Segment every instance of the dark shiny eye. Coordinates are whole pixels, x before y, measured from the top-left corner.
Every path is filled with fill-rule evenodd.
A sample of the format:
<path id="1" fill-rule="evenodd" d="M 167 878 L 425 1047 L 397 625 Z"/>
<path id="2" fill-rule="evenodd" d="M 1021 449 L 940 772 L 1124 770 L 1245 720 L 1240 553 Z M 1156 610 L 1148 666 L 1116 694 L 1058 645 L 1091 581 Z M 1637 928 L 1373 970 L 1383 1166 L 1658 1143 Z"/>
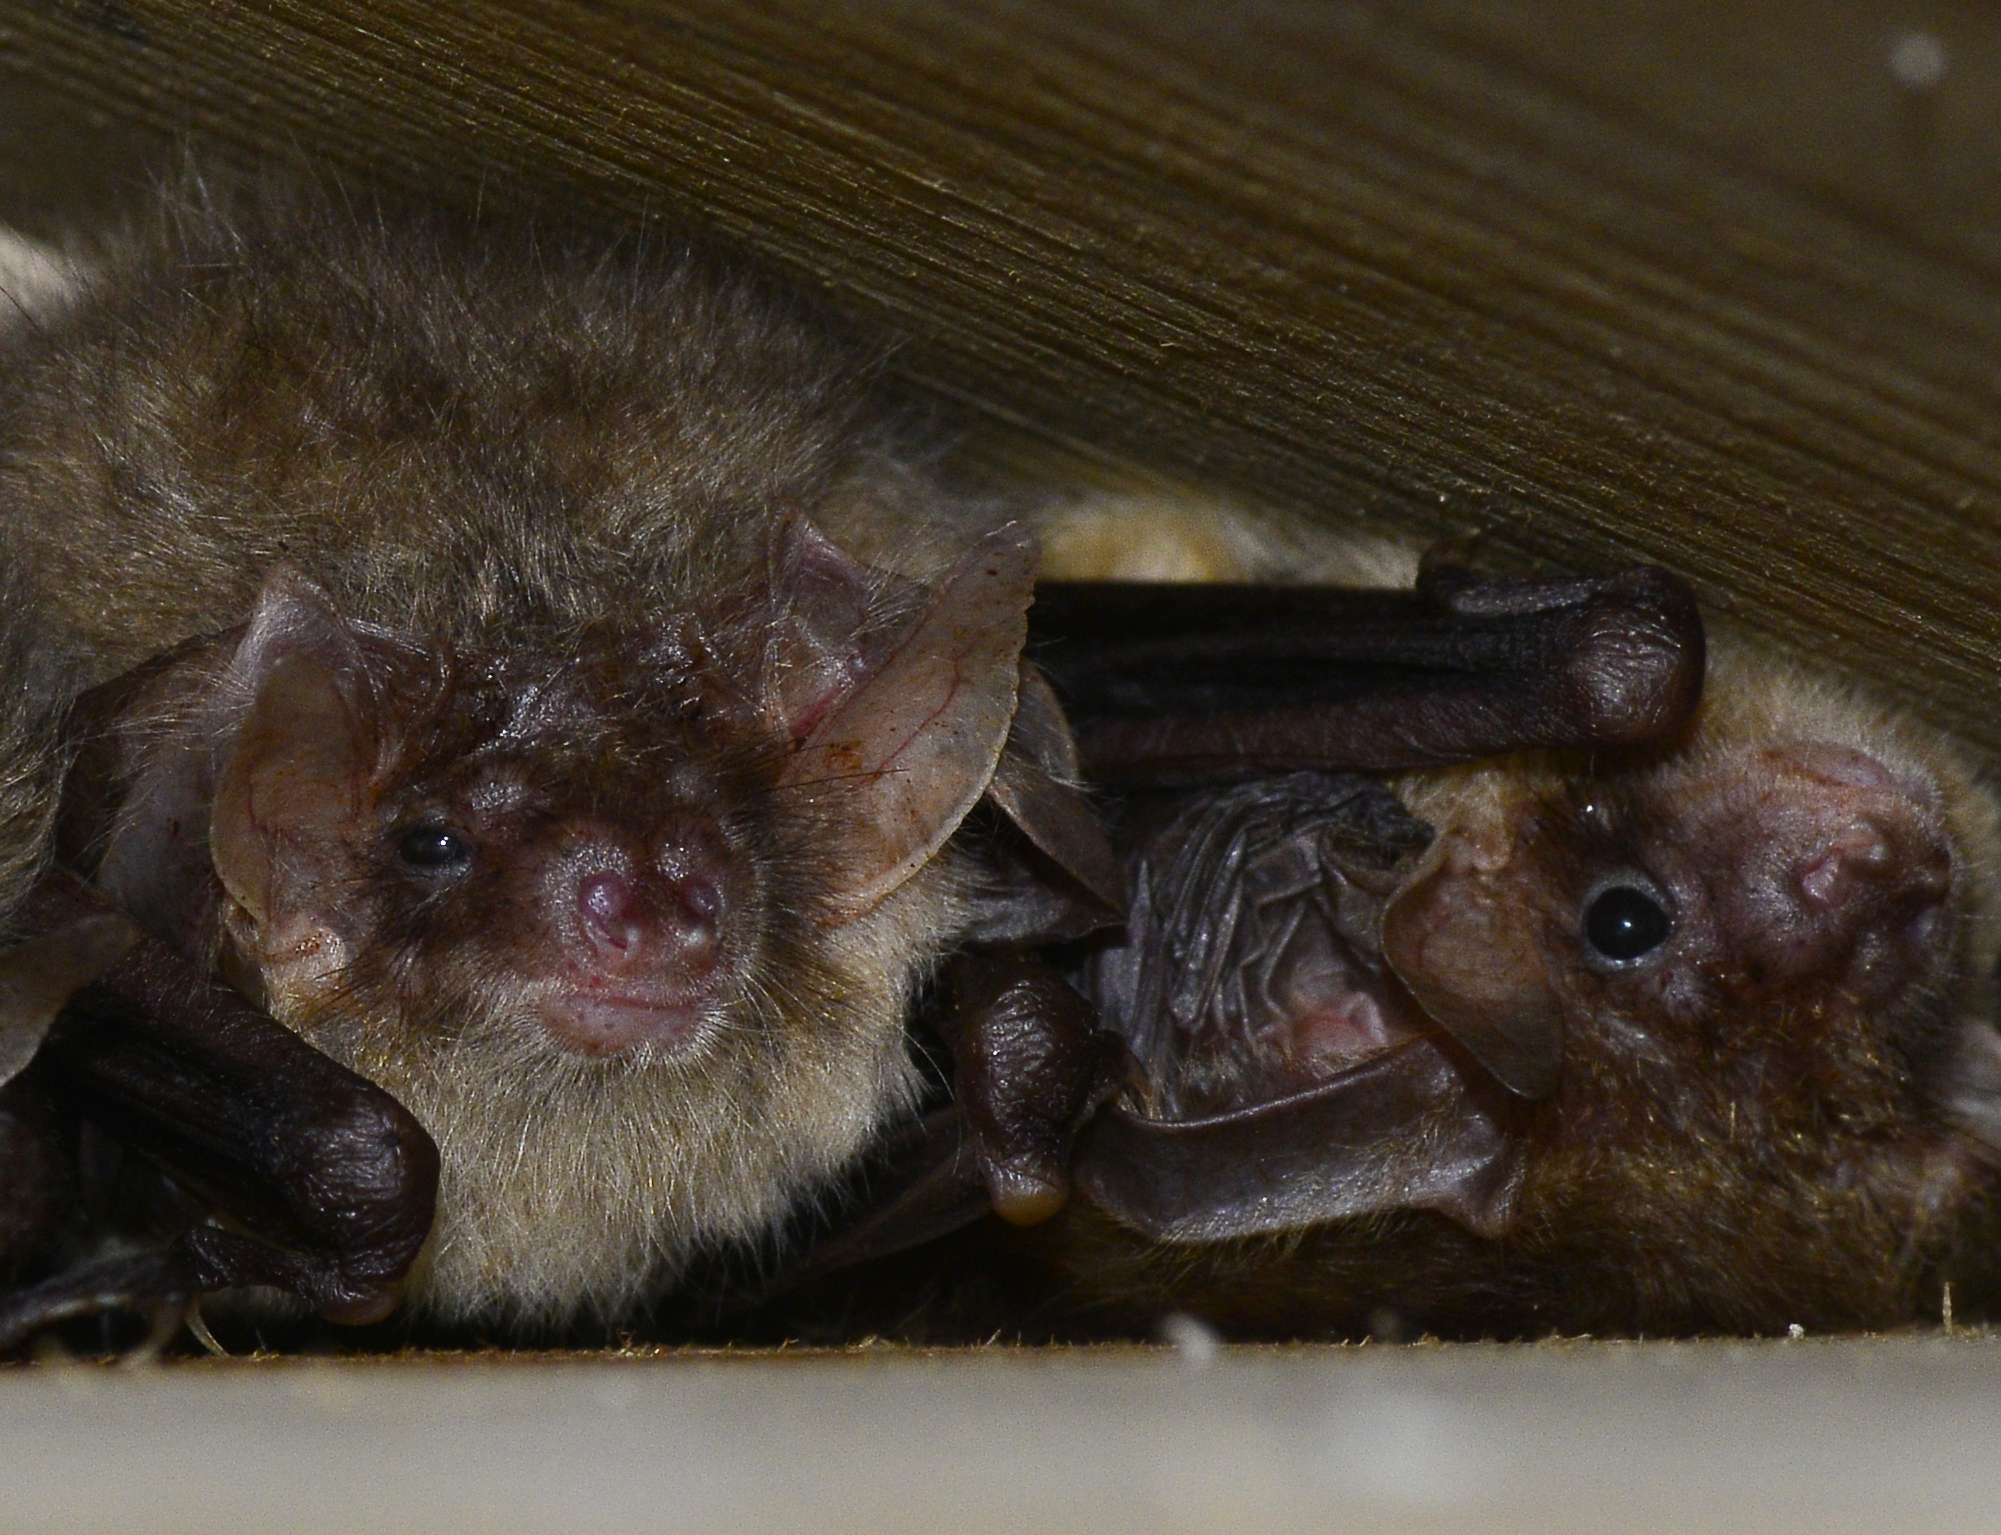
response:
<path id="1" fill-rule="evenodd" d="M 1640 959 L 1663 943 L 1673 930 L 1673 920 L 1654 895 L 1629 885 L 1618 885 L 1605 889 L 1589 901 L 1584 914 L 1585 937 L 1601 957 L 1618 963 Z"/>
<path id="2" fill-rule="evenodd" d="M 463 839 L 448 829 L 434 825 L 420 825 L 402 830 L 396 837 L 397 851 L 402 860 L 411 868 L 430 874 L 457 872 L 471 862 L 471 849 Z"/>

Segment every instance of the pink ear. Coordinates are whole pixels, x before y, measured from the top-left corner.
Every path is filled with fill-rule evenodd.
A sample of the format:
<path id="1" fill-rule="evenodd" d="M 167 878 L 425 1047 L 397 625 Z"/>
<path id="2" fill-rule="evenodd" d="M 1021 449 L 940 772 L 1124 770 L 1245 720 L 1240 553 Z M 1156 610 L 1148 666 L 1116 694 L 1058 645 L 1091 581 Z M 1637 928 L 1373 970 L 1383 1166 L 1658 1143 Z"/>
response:
<path id="1" fill-rule="evenodd" d="M 783 779 L 848 828 L 852 862 L 842 907 L 849 921 L 877 905 L 934 855 L 986 790 L 1006 740 L 1016 705 L 1020 657 L 1039 556 L 1035 538 L 1026 529 L 1012 524 L 984 538 L 950 573 L 914 626 L 820 722 L 788 765 Z"/>
<path id="2" fill-rule="evenodd" d="M 790 518 L 778 536 L 772 555 L 773 624 L 766 679 L 767 710 L 772 723 L 797 743 L 802 742 L 856 686 L 888 648 L 880 636 L 872 636 L 872 610 L 890 578 L 848 555 L 803 518 Z"/>
<path id="3" fill-rule="evenodd" d="M 229 894 L 253 920 L 264 924 L 295 899 L 300 885 L 324 867 L 334 846 L 362 815 L 362 797 L 375 757 L 374 703 L 358 645 L 351 631 L 316 589 L 289 572 L 268 579 L 226 685 L 248 691 L 251 702 L 217 786 L 211 826 L 211 851 L 216 872 Z"/>

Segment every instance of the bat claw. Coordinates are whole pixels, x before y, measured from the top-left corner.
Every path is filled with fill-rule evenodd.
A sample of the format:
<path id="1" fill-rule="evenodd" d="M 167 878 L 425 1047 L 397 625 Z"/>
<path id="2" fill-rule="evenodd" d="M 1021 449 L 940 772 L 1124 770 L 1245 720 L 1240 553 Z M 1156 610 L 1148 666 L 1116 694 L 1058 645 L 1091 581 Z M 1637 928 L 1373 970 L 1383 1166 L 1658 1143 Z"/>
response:
<path id="1" fill-rule="evenodd" d="M 1009 1224 L 1023 1227 L 1037 1225 L 1057 1214 L 1069 1200 L 1070 1181 L 1060 1167 L 1048 1166 L 1032 1170 L 994 1167 L 983 1169 L 994 1212 Z"/>

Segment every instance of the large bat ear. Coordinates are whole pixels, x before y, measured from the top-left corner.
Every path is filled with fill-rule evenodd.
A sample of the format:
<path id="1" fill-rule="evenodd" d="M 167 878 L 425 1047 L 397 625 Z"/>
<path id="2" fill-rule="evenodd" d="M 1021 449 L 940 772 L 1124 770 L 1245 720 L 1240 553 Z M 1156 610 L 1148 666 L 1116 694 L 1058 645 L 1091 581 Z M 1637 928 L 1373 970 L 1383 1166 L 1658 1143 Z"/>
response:
<path id="1" fill-rule="evenodd" d="M 1534 906 L 1524 898 L 1521 857 L 1498 814 L 1441 836 L 1382 915 L 1382 954 L 1425 1012 L 1461 1044 L 1510 1091 L 1531 1102 L 1554 1092 L 1562 1067 L 1565 1031 L 1560 1004 L 1549 982 L 1543 959 L 1545 945 Z"/>
<path id="2" fill-rule="evenodd" d="M 984 537 L 946 577 L 912 627 L 877 660 L 855 655 L 862 681 L 826 707 L 786 766 L 781 780 L 846 829 L 850 862 L 838 901 L 842 920 L 852 920 L 875 907 L 934 855 L 986 791 L 1006 742 L 1016 707 L 1020 658 L 1039 555 L 1033 535 L 1020 525 L 1010 525 Z"/>
<path id="3" fill-rule="evenodd" d="M 288 909 L 359 817 L 377 753 L 375 700 L 356 636 L 320 592 L 295 574 L 281 571 L 266 581 L 247 632 L 229 668 L 225 686 L 249 703 L 217 785 L 211 825 L 211 850 L 216 873 L 233 901 L 261 928 Z"/>
<path id="4" fill-rule="evenodd" d="M 787 520 L 774 542 L 770 560 L 771 630 L 764 683 L 765 707 L 772 724 L 796 744 L 802 744 L 883 657 L 887 637 L 879 634 L 874 611 L 890 578 L 849 555 L 801 516 Z"/>

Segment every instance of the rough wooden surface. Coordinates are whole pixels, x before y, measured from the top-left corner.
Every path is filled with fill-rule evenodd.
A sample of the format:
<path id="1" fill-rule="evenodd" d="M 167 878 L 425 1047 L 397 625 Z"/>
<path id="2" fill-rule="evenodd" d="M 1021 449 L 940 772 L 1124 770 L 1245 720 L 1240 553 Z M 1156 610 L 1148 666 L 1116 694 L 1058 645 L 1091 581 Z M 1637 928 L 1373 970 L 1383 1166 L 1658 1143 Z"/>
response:
<path id="1" fill-rule="evenodd" d="M 481 1531 L 953 1532 L 1438 1531 L 1742 1531 L 1768 1535 L 1993 1529 L 2001 1488 L 1992 1427 L 2001 1404 L 2001 1351 L 1991 1342 L 1912 1339 L 1829 1343 L 1229 1350 L 1207 1360 L 1157 1351 L 909 1353 L 355 1364 L 311 1360 L 143 1371 L 96 1368 L 0 1370 L 1 1531 Z"/>
<path id="2" fill-rule="evenodd" d="M 1938 719 L 2001 749 L 1993 676 L 2001 647 L 2001 178 L 2001 11 L 1947 3 L 1577 4 L 1428 0 L 1410 5 L 689 0 L 10 0 L 0 11 L 0 66 L 126 121 L 187 126 L 244 149 L 279 142 L 370 164 L 458 195 L 574 200 L 707 220 L 913 337 L 902 364 L 914 379 L 1050 435 L 1333 516 L 1490 526 L 1519 550 L 1575 563 L 1647 555 L 1690 572 L 1712 602 L 1905 689 Z"/>

